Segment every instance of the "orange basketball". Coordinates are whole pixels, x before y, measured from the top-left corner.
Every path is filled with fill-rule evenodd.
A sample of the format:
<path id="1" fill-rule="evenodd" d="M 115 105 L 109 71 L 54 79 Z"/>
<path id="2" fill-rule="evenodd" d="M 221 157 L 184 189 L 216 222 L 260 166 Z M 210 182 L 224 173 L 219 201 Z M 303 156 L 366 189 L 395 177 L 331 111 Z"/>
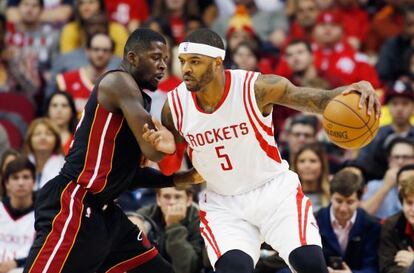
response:
<path id="1" fill-rule="evenodd" d="M 339 95 L 329 102 L 323 114 L 323 126 L 330 140 L 337 145 L 343 148 L 350 149 L 358 149 L 368 144 L 374 138 L 378 131 L 379 127 L 379 119 L 375 118 L 374 110 L 370 116 L 367 115 L 367 106 L 360 108 L 358 106 L 360 98 L 360 93 L 351 93 L 347 95 Z"/>

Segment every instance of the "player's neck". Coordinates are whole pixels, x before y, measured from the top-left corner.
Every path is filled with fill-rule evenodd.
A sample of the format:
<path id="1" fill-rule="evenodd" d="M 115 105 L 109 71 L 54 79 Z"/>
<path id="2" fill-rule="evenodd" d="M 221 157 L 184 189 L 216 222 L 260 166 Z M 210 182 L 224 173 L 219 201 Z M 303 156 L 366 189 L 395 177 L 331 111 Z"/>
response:
<path id="1" fill-rule="evenodd" d="M 226 80 L 224 71 L 218 74 L 213 80 L 202 89 L 196 93 L 197 100 L 200 107 L 201 107 L 208 112 L 213 111 L 221 100 L 224 94 L 225 90 L 225 82 Z"/>

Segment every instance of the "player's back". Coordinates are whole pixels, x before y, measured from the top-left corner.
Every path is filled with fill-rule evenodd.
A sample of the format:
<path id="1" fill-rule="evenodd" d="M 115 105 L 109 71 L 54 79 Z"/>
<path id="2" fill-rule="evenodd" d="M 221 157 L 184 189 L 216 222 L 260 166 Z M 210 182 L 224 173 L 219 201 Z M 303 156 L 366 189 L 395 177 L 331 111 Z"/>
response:
<path id="1" fill-rule="evenodd" d="M 137 168 L 141 155 L 141 151 L 139 146 L 122 113 L 112 113 L 103 108 L 98 102 L 97 96 L 99 91 L 99 83 L 103 76 L 97 82 L 86 105 L 74 137 L 74 141 L 70 150 L 66 158 L 66 162 L 60 173 L 65 176 L 87 188 L 91 192 L 100 194 L 95 195 L 104 202 L 114 199 L 129 186 Z M 146 108 L 149 108 L 150 100 L 144 93 Z"/>
<path id="2" fill-rule="evenodd" d="M 255 97 L 254 88 L 254 83 L 259 73 L 240 70 L 227 70 L 225 92 L 214 113 L 206 113 L 198 106 L 195 94 L 187 90 L 184 83 L 168 94 L 168 100 L 176 128 L 187 141 L 189 148 L 189 154 L 196 169 L 206 180 L 208 189 L 224 195 L 230 195 L 242 193 L 257 187 L 269 181 L 282 172 L 288 170 L 288 164 L 281 160 L 274 137 L 272 123 L 272 114 L 264 118 L 258 108 Z"/>

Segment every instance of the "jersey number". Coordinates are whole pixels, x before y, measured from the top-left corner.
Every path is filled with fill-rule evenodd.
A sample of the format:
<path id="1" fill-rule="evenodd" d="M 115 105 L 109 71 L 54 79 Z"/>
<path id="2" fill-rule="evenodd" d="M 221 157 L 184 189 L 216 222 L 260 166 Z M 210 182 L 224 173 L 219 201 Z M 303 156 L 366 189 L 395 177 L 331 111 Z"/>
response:
<path id="1" fill-rule="evenodd" d="M 225 163 L 220 163 L 222 169 L 226 171 L 234 169 L 231 163 L 229 155 L 222 152 L 222 151 L 224 148 L 224 146 L 217 146 L 219 147 L 215 147 L 216 153 L 218 157 L 225 160 Z"/>

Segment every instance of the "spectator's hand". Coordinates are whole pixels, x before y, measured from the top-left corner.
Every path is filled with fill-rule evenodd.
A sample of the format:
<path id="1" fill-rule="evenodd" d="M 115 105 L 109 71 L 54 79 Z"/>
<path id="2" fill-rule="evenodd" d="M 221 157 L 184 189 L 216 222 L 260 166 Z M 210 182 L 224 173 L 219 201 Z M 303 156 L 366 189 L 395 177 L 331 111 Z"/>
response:
<path id="1" fill-rule="evenodd" d="M 394 258 L 394 260 L 397 264 L 397 265 L 402 267 L 407 268 L 414 262 L 414 252 L 412 248 L 410 246 L 408 250 L 402 250 L 398 251 Z"/>
<path id="2" fill-rule="evenodd" d="M 389 190 L 396 185 L 397 178 L 397 174 L 399 170 L 399 168 L 397 167 L 392 167 L 394 168 L 389 168 L 386 172 L 384 176 L 384 186 L 386 186 L 388 190 Z"/>
<path id="3" fill-rule="evenodd" d="M 184 202 L 183 204 L 179 203 L 181 204 L 177 204 L 169 206 L 166 209 L 163 213 L 164 213 L 164 217 L 166 225 L 167 226 L 168 226 L 179 223 L 180 221 L 184 219 L 186 215 L 187 207 Z"/>
<path id="4" fill-rule="evenodd" d="M 371 84 L 367 81 L 359 81 L 361 82 L 354 83 L 348 86 L 342 93 L 344 95 L 357 91 L 361 95 L 359 105 L 360 108 L 364 107 L 368 100 L 367 114 L 370 115 L 374 113 L 376 118 L 380 118 L 381 114 L 381 104 L 379 98 Z"/>
<path id="5" fill-rule="evenodd" d="M 342 263 L 343 269 L 337 269 L 335 270 L 330 267 L 328 267 L 328 269 L 329 273 L 352 273 L 351 269 L 349 267 L 345 262 Z"/>
<path id="6" fill-rule="evenodd" d="M 176 149 L 175 141 L 173 135 L 167 128 L 162 125 L 160 121 L 153 117 L 152 116 L 152 120 L 156 129 L 149 129 L 148 123 L 143 126 L 143 139 L 149 143 L 157 150 L 166 154 L 171 154 L 175 153 Z"/>
<path id="7" fill-rule="evenodd" d="M 15 260 L 7 260 L 9 261 L 1 262 L 0 265 L 0 273 L 6 273 L 13 269 L 17 268 L 17 262 L 16 264 Z"/>

